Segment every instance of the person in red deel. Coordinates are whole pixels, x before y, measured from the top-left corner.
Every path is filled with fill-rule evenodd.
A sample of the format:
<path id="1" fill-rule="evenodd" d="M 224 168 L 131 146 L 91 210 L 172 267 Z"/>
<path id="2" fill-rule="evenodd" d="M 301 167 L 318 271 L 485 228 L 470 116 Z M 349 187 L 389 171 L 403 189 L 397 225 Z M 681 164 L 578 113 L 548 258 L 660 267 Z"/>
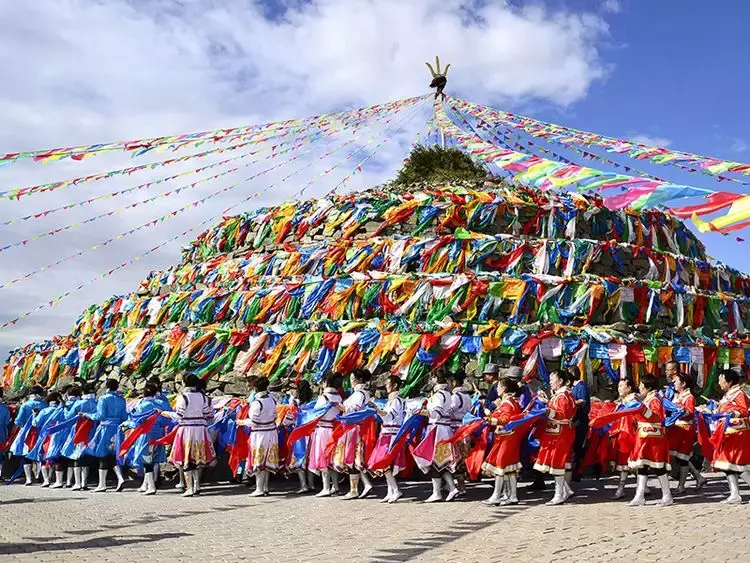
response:
<path id="1" fill-rule="evenodd" d="M 555 482 L 555 492 L 553 498 L 546 504 L 555 505 L 562 504 L 573 495 L 567 476 L 572 470 L 572 451 L 575 434 L 572 424 L 572 418 L 576 411 L 576 404 L 570 389 L 573 379 L 571 374 L 563 370 L 559 370 L 550 374 L 550 388 L 554 394 L 548 404 L 545 427 L 540 439 L 540 447 L 534 469 L 554 476 Z"/>
<path id="2" fill-rule="evenodd" d="M 658 379 L 652 375 L 645 375 L 641 377 L 639 390 L 643 399 L 643 405 L 638 413 L 634 415 L 636 426 L 635 442 L 629 463 L 630 468 L 637 472 L 637 487 L 634 499 L 630 502 L 630 506 L 640 506 L 645 505 L 645 494 L 649 475 L 657 476 L 662 492 L 661 506 L 666 506 L 674 504 L 669 486 L 668 473 L 670 469 L 669 458 L 669 448 L 664 425 L 665 413 L 661 398 L 658 393 L 659 386 Z"/>
<path id="3" fill-rule="evenodd" d="M 721 502 L 725 504 L 738 504 L 742 502 L 739 490 L 739 476 L 750 486 L 750 402 L 740 386 L 740 376 L 736 371 L 726 370 L 719 375 L 719 386 L 725 393 L 718 406 L 718 412 L 730 416 L 728 423 L 723 429 L 723 436 L 715 451 L 712 464 L 715 469 L 726 473 L 730 489 L 730 496 Z"/>
<path id="4" fill-rule="evenodd" d="M 695 418 L 695 408 L 696 402 L 691 390 L 693 379 L 691 375 L 678 372 L 672 379 L 675 391 L 673 402 L 684 411 L 684 415 L 677 420 L 674 425 L 667 428 L 667 438 L 669 446 L 669 453 L 674 463 L 678 464 L 679 472 L 679 483 L 675 493 L 677 495 L 685 493 L 685 485 L 688 473 L 692 473 L 697 483 L 696 488 L 700 489 L 708 482 L 690 462 L 694 444 L 696 440 Z"/>
<path id="5" fill-rule="evenodd" d="M 501 397 L 496 401 L 497 409 L 490 414 L 488 420 L 490 425 L 495 427 L 494 440 L 492 447 L 482 466 L 483 473 L 494 478 L 494 489 L 491 497 L 482 502 L 488 505 L 501 505 L 518 504 L 517 489 L 517 474 L 521 467 L 521 443 L 526 433 L 522 431 L 506 430 L 502 427 L 515 417 L 520 416 L 522 411 L 517 398 L 521 393 L 517 382 L 504 376 L 497 384 Z"/>

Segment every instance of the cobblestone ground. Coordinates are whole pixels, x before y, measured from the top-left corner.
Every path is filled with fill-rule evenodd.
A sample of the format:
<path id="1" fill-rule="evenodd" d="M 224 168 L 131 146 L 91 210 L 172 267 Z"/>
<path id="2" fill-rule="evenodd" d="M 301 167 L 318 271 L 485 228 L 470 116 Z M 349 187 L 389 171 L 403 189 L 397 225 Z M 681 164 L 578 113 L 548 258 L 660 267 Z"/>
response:
<path id="1" fill-rule="evenodd" d="M 0 559 L 4 561 L 192 561 L 409 561 L 672 561 L 745 561 L 750 547 L 750 506 L 719 505 L 727 487 L 721 476 L 715 476 L 703 492 L 680 497 L 676 506 L 629 508 L 626 501 L 609 501 L 615 486 L 611 480 L 577 482 L 577 496 L 563 507 L 547 507 L 543 503 L 552 493 L 520 490 L 522 505 L 508 508 L 486 507 L 477 501 L 489 495 L 489 485 L 471 484 L 466 496 L 453 502 L 428 505 L 418 502 L 430 494 L 428 483 L 404 483 L 405 497 L 395 505 L 381 504 L 372 499 L 347 501 L 337 498 L 322 499 L 292 495 L 293 484 L 282 479 L 271 482 L 275 490 L 268 498 L 250 499 L 247 488 L 238 485 L 208 486 L 200 497 L 184 498 L 170 489 L 151 497 L 140 497 L 131 482 L 125 492 L 96 494 L 18 486 L 0 486 Z M 383 487 L 377 488 L 378 497 L 384 494 Z"/>

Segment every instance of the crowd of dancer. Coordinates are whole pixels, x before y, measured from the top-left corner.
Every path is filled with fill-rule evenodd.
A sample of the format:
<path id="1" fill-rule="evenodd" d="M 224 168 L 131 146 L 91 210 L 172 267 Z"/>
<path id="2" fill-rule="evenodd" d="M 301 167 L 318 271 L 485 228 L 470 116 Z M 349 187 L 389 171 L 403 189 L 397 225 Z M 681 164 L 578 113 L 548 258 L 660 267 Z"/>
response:
<path id="1" fill-rule="evenodd" d="M 93 383 L 48 392 L 36 386 L 12 413 L 0 398 L 0 476 L 4 455 L 22 460 L 9 484 L 23 477 L 28 487 L 41 479 L 41 486 L 53 489 L 89 490 L 89 469 L 98 467 L 97 493 L 108 491 L 108 473 L 114 471 L 117 492 L 125 488 L 127 467 L 142 475 L 141 494 L 156 495 L 160 467 L 174 466 L 179 472 L 179 487 L 187 497 L 200 493 L 202 471 L 224 458 L 234 476 L 254 476 L 254 496 L 268 496 L 271 475 L 281 473 L 299 478 L 299 493 L 315 492 L 318 497 L 338 495 L 342 474 L 348 475 L 349 487 L 342 499 L 364 498 L 372 494 L 374 478 L 385 478 L 388 492 L 380 502 L 394 503 L 402 497 L 398 479 L 416 468 L 432 480 L 432 493 L 424 502 L 451 501 L 464 492 L 467 479 L 493 478 L 493 494 L 483 502 L 490 505 L 518 505 L 518 476 L 523 469 L 541 481 L 545 473 L 554 479 L 554 494 L 547 504 L 560 505 L 574 496 L 574 484 L 584 469 L 613 470 L 620 479 L 613 498 L 624 498 L 628 475 L 636 475 L 636 491 L 630 505 L 644 505 L 650 476 L 659 483 L 662 507 L 674 503 L 670 480 L 671 464 L 677 464 L 675 496 L 684 493 L 691 474 L 699 491 L 707 482 L 700 472 L 703 459 L 726 476 L 729 493 L 722 503 L 741 504 L 740 479 L 750 486 L 750 404 L 741 370 L 722 370 L 718 382 L 723 398 L 697 406 L 692 379 L 675 361 L 665 365 L 666 387 L 653 375 L 642 375 L 637 384 L 629 374 L 618 381 L 618 401 L 591 401 L 587 388 L 574 371 L 559 370 L 551 373 L 543 389 L 532 390 L 519 367 L 509 367 L 501 378 L 497 366 L 489 364 L 482 375 L 490 387 L 485 393 L 468 386 L 463 373 L 437 372 L 428 397 L 402 398 L 400 377 L 390 376 L 385 380 L 385 397 L 374 399 L 370 372 L 356 368 L 346 379 L 337 373 L 326 376 L 316 399 L 307 379 L 280 385 L 260 376 L 250 379 L 251 393 L 247 398 L 207 396 L 204 383 L 189 373 L 184 378 L 184 388 L 170 403 L 157 378 L 149 379 L 136 400 L 127 401 L 119 391 L 116 379 L 105 380 L 105 392 L 97 398 Z"/>

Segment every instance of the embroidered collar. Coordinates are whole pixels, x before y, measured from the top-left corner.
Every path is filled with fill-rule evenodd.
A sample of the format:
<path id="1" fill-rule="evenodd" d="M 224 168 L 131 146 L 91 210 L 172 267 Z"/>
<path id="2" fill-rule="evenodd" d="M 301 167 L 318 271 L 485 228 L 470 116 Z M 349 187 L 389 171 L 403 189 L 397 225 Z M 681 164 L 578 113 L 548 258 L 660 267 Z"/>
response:
<path id="1" fill-rule="evenodd" d="M 323 392 L 326 393 L 336 393 L 338 392 L 336 388 L 330 387 L 326 387 Z"/>
<path id="2" fill-rule="evenodd" d="M 436 384 L 433 390 L 434 390 L 435 393 L 442 391 L 448 391 L 448 384 Z"/>
<path id="3" fill-rule="evenodd" d="M 353 389 L 355 391 L 365 391 L 367 388 L 367 384 L 365 383 L 359 383 L 361 384 L 356 384 Z"/>

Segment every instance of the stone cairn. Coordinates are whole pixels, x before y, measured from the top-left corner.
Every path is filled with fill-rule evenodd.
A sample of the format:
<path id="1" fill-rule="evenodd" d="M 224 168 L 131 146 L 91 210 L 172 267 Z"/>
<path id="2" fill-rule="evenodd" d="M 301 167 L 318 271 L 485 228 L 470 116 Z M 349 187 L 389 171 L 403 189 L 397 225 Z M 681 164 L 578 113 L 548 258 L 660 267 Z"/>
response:
<path id="1" fill-rule="evenodd" d="M 19 391 L 35 382 L 49 387 L 69 381 L 119 377 L 128 388 L 139 388 L 151 373 L 169 382 L 189 370 L 208 380 L 209 389 L 243 394 L 247 376 L 261 374 L 274 378 L 319 380 L 325 372 L 367 367 L 378 374 L 397 373 L 406 381 L 405 393 L 418 392 L 435 369 L 479 371 L 488 362 L 523 365 L 528 378 L 543 382 L 549 370 L 575 364 L 592 385 L 611 387 L 620 373 L 654 372 L 660 362 L 674 358 L 694 370 L 706 392 L 711 392 L 716 365 L 744 364 L 750 279 L 733 268 L 708 262 L 703 246 L 682 222 L 660 211 L 610 211 L 595 197 L 536 191 L 492 179 L 381 186 L 357 193 L 285 203 L 225 219 L 184 248 L 181 263 L 149 274 L 135 292 L 110 298 L 83 311 L 69 334 L 13 350 L 3 370 L 3 386 Z"/>

